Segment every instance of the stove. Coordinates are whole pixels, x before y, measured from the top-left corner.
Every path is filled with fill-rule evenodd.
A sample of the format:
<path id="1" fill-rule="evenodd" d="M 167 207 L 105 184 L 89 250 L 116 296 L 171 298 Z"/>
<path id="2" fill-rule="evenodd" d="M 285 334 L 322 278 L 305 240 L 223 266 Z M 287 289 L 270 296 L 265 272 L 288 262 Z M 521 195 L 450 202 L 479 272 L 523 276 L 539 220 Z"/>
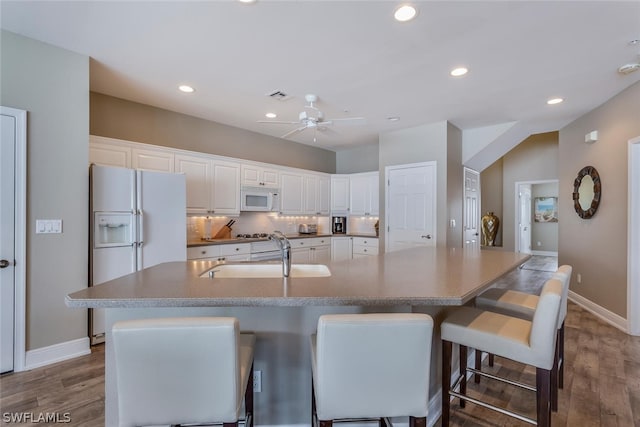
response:
<path id="1" fill-rule="evenodd" d="M 267 238 L 269 235 L 266 233 L 260 233 L 246 234 L 242 234 L 242 233 L 236 235 L 236 238 L 241 239 L 252 239 Z"/>

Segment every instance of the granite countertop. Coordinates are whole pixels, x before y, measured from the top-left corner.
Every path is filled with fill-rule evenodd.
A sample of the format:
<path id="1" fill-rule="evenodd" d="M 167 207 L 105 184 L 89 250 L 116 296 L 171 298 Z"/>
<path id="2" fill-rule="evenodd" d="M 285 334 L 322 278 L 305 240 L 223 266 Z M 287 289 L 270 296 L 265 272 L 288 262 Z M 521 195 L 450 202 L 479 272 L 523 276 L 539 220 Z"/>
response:
<path id="1" fill-rule="evenodd" d="M 193 240 L 189 240 L 187 243 L 187 247 L 209 246 L 227 244 L 248 243 L 264 241 L 268 241 L 268 238 L 225 238 L 227 239 Z M 375 238 L 379 238 L 373 233 L 369 234 L 365 233 L 329 234 L 324 233 L 318 234 L 304 234 L 297 233 L 285 235 L 289 239 L 296 239 L 322 237 L 354 237 Z"/>
<path id="2" fill-rule="evenodd" d="M 66 306 L 80 308 L 99 308 L 248 306 L 418 305 L 460 305 L 467 302 L 497 279 L 526 261 L 530 255 L 509 252 L 423 247 L 356 259 L 329 263 L 331 277 L 303 278 L 200 278 L 203 274 L 220 263 L 215 261 L 193 261 L 164 263 L 111 281 L 70 294 L 66 298 Z"/>

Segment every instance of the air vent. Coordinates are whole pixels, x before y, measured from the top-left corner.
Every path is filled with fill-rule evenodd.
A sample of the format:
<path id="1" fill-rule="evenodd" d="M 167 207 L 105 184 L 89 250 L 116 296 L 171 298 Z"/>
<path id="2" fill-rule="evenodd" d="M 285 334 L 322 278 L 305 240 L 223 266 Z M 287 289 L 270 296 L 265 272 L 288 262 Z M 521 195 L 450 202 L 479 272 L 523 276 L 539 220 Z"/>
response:
<path id="1" fill-rule="evenodd" d="M 267 96 L 280 101 L 284 101 L 290 99 L 291 97 L 282 91 L 278 90 L 272 92 L 267 94 Z"/>

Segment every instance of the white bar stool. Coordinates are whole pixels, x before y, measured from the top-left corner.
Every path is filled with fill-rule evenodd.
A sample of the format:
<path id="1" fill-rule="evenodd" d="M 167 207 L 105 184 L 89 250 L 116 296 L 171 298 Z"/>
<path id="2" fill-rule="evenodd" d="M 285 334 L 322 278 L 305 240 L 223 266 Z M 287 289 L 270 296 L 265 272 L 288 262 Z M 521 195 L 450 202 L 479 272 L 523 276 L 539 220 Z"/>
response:
<path id="1" fill-rule="evenodd" d="M 544 285 L 532 320 L 530 321 L 472 307 L 461 307 L 454 310 L 442 323 L 441 332 L 443 349 L 442 384 L 442 426 L 449 426 L 450 396 L 459 397 L 462 408 L 466 400 L 479 405 L 539 426 L 549 426 L 551 419 L 551 375 L 554 365 L 557 322 L 560 310 L 563 283 L 557 279 L 550 279 Z M 536 392 L 537 410 L 536 420 L 490 404 L 467 395 L 466 386 L 467 371 L 473 372 Z M 467 367 L 467 346 L 536 367 L 536 387 L 508 380 Z M 459 344 L 460 375 L 452 384 L 451 371 L 452 343 Z"/>
<path id="2" fill-rule="evenodd" d="M 240 334 L 238 319 L 230 317 L 192 317 L 188 318 L 167 318 L 124 321 L 115 323 L 112 330 L 115 358 L 120 426 L 135 426 L 223 422 L 225 427 L 237 426 L 244 396 L 246 426 L 251 427 L 253 423 L 253 394 L 252 379 L 255 336 L 251 334 Z"/>
<path id="3" fill-rule="evenodd" d="M 539 300 L 539 296 L 517 291 L 504 289 L 492 288 L 475 298 L 475 307 L 528 320 L 532 319 Z M 552 277 L 561 281 L 563 285 L 560 312 L 558 320 L 556 358 L 552 380 L 556 387 L 552 392 L 552 410 L 557 411 L 558 405 L 558 388 L 563 388 L 564 368 L 564 325 L 567 313 L 567 306 L 568 294 L 572 273 L 572 266 L 564 265 L 559 267 Z M 481 352 L 476 350 L 476 357 L 475 368 L 480 371 L 481 363 Z M 493 366 L 493 354 L 489 353 L 489 366 Z M 479 382 L 480 376 L 476 374 L 475 383 Z"/>
<path id="4" fill-rule="evenodd" d="M 320 315 L 316 334 L 311 336 L 312 377 L 312 427 L 317 419 L 320 427 L 331 427 L 334 421 L 350 419 L 378 419 L 381 426 L 389 422 L 388 417 L 409 416 L 409 426 L 426 426 L 433 325 L 433 320 L 429 315 L 416 313 L 382 313 L 374 314 Z"/>

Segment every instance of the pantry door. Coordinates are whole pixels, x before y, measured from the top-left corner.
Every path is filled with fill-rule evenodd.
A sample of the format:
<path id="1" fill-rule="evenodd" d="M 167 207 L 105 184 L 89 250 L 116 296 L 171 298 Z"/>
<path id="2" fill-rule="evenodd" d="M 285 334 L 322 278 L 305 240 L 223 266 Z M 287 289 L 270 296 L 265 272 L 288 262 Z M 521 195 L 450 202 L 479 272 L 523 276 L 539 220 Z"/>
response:
<path id="1" fill-rule="evenodd" d="M 426 162 L 420 163 L 385 167 L 386 191 L 386 234 L 385 239 L 387 252 L 399 250 L 407 248 L 425 246 L 436 246 L 436 162 Z"/>
<path id="2" fill-rule="evenodd" d="M 23 370 L 25 343 L 24 337 L 25 327 L 25 223 L 25 196 L 26 182 L 25 178 L 26 138 L 26 111 L 0 107 L 0 272 L 0 373 Z"/>

